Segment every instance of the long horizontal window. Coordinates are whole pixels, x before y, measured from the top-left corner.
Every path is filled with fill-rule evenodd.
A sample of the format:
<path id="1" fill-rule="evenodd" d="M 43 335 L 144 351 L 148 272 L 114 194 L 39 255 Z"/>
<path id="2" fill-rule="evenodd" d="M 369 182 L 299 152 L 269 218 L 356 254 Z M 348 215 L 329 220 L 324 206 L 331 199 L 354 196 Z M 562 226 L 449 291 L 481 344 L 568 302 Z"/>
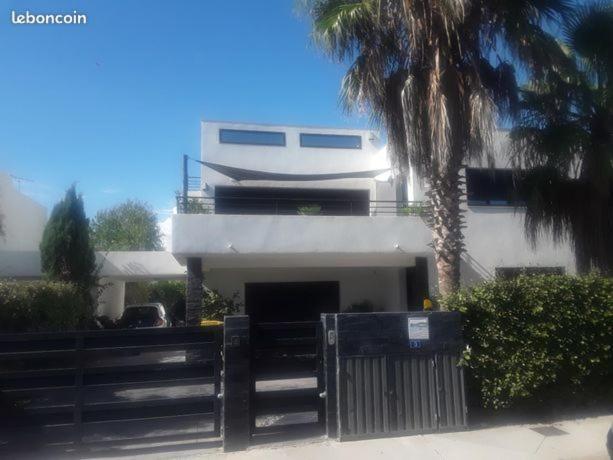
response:
<path id="1" fill-rule="evenodd" d="M 523 201 L 518 194 L 516 186 L 516 178 L 513 177 L 513 171 L 508 169 L 488 169 L 466 168 L 466 175 L 467 197 L 469 205 L 478 205 L 505 206 L 521 204 Z"/>
<path id="2" fill-rule="evenodd" d="M 312 189 L 216 186 L 215 191 L 215 214 L 276 215 L 323 215 L 342 216 L 369 215 L 369 190 Z"/>
<path id="3" fill-rule="evenodd" d="M 243 130 L 226 129 L 220 129 L 219 134 L 219 139 L 220 143 L 253 145 L 280 146 L 285 146 L 286 142 L 285 133 L 281 132 L 267 131 Z"/>
<path id="4" fill-rule="evenodd" d="M 328 148 L 351 149 L 362 149 L 362 141 L 361 136 L 355 135 L 340 135 L 326 134 L 300 133 L 300 143 L 301 147 Z"/>

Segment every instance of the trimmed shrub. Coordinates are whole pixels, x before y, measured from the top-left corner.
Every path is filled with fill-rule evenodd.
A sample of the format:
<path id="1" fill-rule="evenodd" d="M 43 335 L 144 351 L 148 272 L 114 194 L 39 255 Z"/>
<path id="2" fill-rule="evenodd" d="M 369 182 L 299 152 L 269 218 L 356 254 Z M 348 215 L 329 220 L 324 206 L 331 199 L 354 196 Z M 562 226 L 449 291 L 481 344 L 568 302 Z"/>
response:
<path id="1" fill-rule="evenodd" d="M 458 292 L 442 300 L 443 307 L 461 312 L 463 316 L 464 337 L 468 345 L 463 361 L 469 370 L 469 380 L 479 394 L 482 407 L 497 409 L 515 407 L 544 407 L 551 404 L 584 404 L 595 400 L 610 397 L 613 386 L 613 364 L 611 348 L 613 344 L 613 279 L 594 275 L 579 277 L 559 275 L 521 276 L 512 280 L 493 280 Z"/>
<path id="2" fill-rule="evenodd" d="M 202 303 L 202 319 L 209 320 L 223 320 L 224 316 L 236 314 L 240 310 L 241 306 L 238 292 L 233 293 L 232 297 L 225 297 L 215 289 L 205 288 Z"/>
<path id="3" fill-rule="evenodd" d="M 151 283 L 149 287 L 149 302 L 159 302 L 163 303 L 169 316 L 174 322 L 183 321 L 185 320 L 185 305 L 186 281 L 171 280 Z"/>
<path id="4" fill-rule="evenodd" d="M 126 282 L 125 287 L 125 294 L 124 299 L 125 305 L 131 305 L 135 304 L 146 303 L 150 301 L 151 283 L 149 282 Z"/>
<path id="5" fill-rule="evenodd" d="M 43 281 L 23 282 L 0 280 L 0 332 L 29 332 L 75 330 L 89 321 L 90 306 L 88 296 L 84 296 L 83 291 L 73 284 L 64 282 Z"/>

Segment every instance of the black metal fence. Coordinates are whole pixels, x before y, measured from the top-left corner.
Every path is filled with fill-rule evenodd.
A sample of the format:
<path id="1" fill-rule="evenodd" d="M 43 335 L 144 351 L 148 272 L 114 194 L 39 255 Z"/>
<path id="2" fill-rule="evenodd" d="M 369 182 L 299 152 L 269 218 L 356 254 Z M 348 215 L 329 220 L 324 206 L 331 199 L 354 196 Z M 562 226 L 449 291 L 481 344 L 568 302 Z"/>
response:
<path id="1" fill-rule="evenodd" d="M 89 331 L 60 333 L 0 334 L 0 393 L 2 397 L 2 424 L 0 448 L 9 450 L 24 443 L 54 444 L 71 448 L 96 448 L 147 441 L 156 443 L 182 440 L 205 441 L 220 436 L 220 402 L 217 396 L 220 390 L 222 327 L 194 328 L 182 328 Z"/>
<path id="2" fill-rule="evenodd" d="M 427 202 L 421 201 L 365 200 L 334 199 L 330 198 L 306 199 L 296 198 L 226 197 L 220 198 L 177 195 L 176 200 L 178 212 L 184 214 L 227 214 L 250 215 L 301 215 L 314 216 L 318 215 L 329 216 L 409 216 L 428 217 L 430 213 L 430 207 Z"/>
<path id="3" fill-rule="evenodd" d="M 0 335 L 0 388 L 1 404 L 0 455 L 19 444 L 56 444 L 66 451 L 77 448 L 103 449 L 123 444 L 220 441 L 222 422 L 224 450 L 242 450 L 252 444 L 289 436 L 323 434 L 343 440 L 458 429 L 466 427 L 466 407 L 462 367 L 458 366 L 462 343 L 459 314 L 455 313 L 324 314 L 321 321 L 250 324 L 248 315 L 226 316 L 224 326 Z"/>

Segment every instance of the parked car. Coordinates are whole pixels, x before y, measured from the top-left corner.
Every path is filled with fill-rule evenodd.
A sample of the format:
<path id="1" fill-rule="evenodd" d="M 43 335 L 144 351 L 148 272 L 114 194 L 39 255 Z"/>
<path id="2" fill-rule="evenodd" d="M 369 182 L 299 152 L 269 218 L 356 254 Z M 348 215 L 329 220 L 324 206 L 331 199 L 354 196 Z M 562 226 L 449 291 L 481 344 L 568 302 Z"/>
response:
<path id="1" fill-rule="evenodd" d="M 149 328 L 170 327 L 171 325 L 166 313 L 164 305 L 160 303 L 149 303 L 145 304 L 141 304 L 129 305 L 125 307 L 124 312 L 119 321 L 119 328 Z"/>

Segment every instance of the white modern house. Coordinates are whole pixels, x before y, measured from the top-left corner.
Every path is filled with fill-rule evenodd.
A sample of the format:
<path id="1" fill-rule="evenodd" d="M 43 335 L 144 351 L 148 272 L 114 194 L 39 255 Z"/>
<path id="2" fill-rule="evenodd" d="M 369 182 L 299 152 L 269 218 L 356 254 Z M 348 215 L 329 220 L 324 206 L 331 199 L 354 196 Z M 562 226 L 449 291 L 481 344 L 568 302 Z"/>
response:
<path id="1" fill-rule="evenodd" d="M 192 162 L 192 170 L 199 169 L 199 177 L 191 177 L 186 173 L 184 194 L 178 201 L 179 213 L 173 216 L 172 251 L 179 262 L 187 266 L 188 284 L 196 289 L 203 277 L 206 287 L 218 289 L 224 295 L 239 294 L 246 312 L 260 320 L 297 320 L 317 318 L 320 312 L 341 311 L 369 303 L 375 310 L 404 310 L 420 307 L 424 297 L 436 294 L 437 285 L 430 231 L 425 218 L 428 211 L 423 183 L 411 172 L 406 180 L 393 176 L 383 140 L 374 131 L 206 121 L 202 123 L 201 157 Z M 504 157 L 505 132 L 498 132 L 496 140 L 496 162 L 493 169 L 472 165 L 466 168 L 467 195 L 465 236 L 467 250 L 462 263 L 462 283 L 467 284 L 496 276 L 513 276 L 519 269 L 574 273 L 574 256 L 568 246 L 554 246 L 551 240 L 543 238 L 535 251 L 523 235 L 523 213 L 510 198 L 511 171 Z"/>

